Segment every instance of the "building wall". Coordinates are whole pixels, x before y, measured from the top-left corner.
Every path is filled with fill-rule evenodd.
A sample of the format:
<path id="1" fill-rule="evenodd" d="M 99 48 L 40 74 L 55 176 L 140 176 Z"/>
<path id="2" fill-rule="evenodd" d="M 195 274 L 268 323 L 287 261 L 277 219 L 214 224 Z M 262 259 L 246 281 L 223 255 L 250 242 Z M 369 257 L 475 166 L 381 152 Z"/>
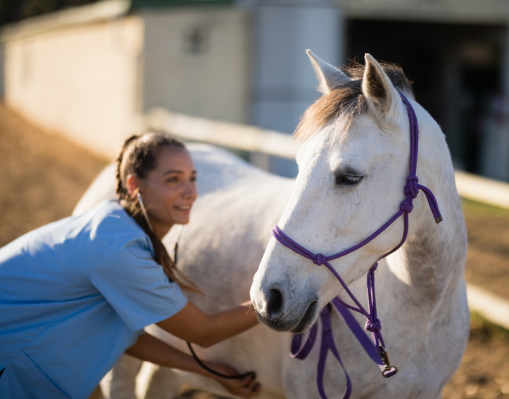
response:
<path id="1" fill-rule="evenodd" d="M 332 65 L 341 65 L 344 61 L 344 21 L 341 11 L 333 2 L 326 0 L 257 0 L 245 2 L 245 6 L 252 10 L 254 23 L 253 30 L 254 41 L 252 115 L 250 123 L 266 129 L 279 131 L 291 134 L 295 129 L 303 113 L 320 95 L 316 90 L 317 79 L 305 50 L 310 49 L 318 56 Z M 294 177 L 298 171 L 296 162 L 258 154 L 253 154 L 250 161 L 260 167 L 285 176 Z"/>
<path id="2" fill-rule="evenodd" d="M 129 16 L 106 21 L 55 30 L 8 40 L 5 49 L 5 102 L 29 120 L 48 131 L 61 134 L 98 154 L 109 157 L 115 154 L 126 135 L 136 130 L 135 117 L 140 111 L 140 57 L 143 41 L 143 20 L 137 16 Z"/>
<path id="3" fill-rule="evenodd" d="M 97 153 L 109 157 L 114 155 L 125 136 L 140 129 L 140 115 L 154 107 L 163 107 L 169 110 L 207 118 L 250 124 L 291 134 L 303 112 L 316 97 L 316 80 L 304 50 L 309 47 L 324 60 L 337 65 L 345 62 L 345 42 L 354 19 L 420 21 L 499 24 L 509 18 L 509 5 L 498 0 L 485 0 L 490 4 L 498 4 L 496 12 L 475 0 L 439 0 L 425 4 L 417 0 L 238 0 L 236 4 L 207 7 L 136 9 L 127 17 L 123 16 L 130 8 L 129 0 L 110 0 L 69 10 L 65 16 L 49 15 L 42 21 L 25 20 L 7 34 L 0 34 L 0 40 L 5 40 L 5 102 L 28 119 L 49 131 L 62 134 Z M 493 106 L 496 123 L 488 123 L 482 150 L 484 160 L 478 172 L 501 179 L 509 179 L 508 158 L 509 123 L 505 112 L 509 90 L 509 42 L 506 37 L 501 66 L 504 98 Z M 297 169 L 293 163 L 254 153 L 253 162 L 266 169 L 292 177 Z M 446 86 L 454 85 L 454 79 L 445 78 Z M 345 19 L 350 21 L 349 30 L 344 29 Z M 456 76 L 456 69 L 450 68 L 449 75 Z"/>
<path id="4" fill-rule="evenodd" d="M 242 123 L 249 122 L 250 105 L 250 56 L 251 52 L 250 37 L 251 24 L 250 13 L 234 7 L 208 7 L 203 9 L 198 8 L 178 9 L 160 9 L 142 12 L 145 28 L 143 108 L 146 111 L 153 107 L 163 107 L 169 110 L 207 118 Z"/>
<path id="5" fill-rule="evenodd" d="M 317 79 L 305 50 L 310 49 L 318 56 L 332 65 L 339 65 L 344 61 L 343 56 L 344 51 L 342 17 L 338 9 L 331 4 L 324 5 L 315 0 L 302 5 L 302 1 L 291 1 L 263 3 L 253 10 L 256 19 L 255 30 L 254 90 L 253 103 L 254 111 L 252 122 L 261 127 L 289 133 L 293 133 L 303 112 L 310 106 L 319 95 L 316 90 Z"/>

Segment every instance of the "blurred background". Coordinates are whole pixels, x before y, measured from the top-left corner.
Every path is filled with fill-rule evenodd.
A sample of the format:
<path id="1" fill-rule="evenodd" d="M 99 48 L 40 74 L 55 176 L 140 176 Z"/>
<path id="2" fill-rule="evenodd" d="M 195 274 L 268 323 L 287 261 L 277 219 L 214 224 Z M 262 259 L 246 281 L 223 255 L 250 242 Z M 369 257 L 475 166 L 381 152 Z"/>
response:
<path id="1" fill-rule="evenodd" d="M 362 61 L 367 51 L 378 59 L 400 64 L 414 84 L 415 96 L 444 129 L 457 168 L 499 180 L 509 181 L 509 134 L 507 94 L 509 90 L 509 3 L 498 0 L 397 0 L 120 0 L 101 1 L 79 0 L 0 0 L 0 23 L 7 25 L 2 34 L 4 65 L 2 88 L 6 104 L 46 129 L 59 132 L 96 152 L 110 157 L 128 132 L 136 131 L 139 116 L 156 106 L 195 116 L 248 124 L 292 134 L 302 113 L 317 96 L 315 78 L 304 51 L 307 47 L 332 65 L 341 65 L 350 60 Z M 253 156 L 253 160 L 280 174 L 295 176 L 296 168 L 292 162 Z"/>
<path id="2" fill-rule="evenodd" d="M 112 159 L 126 136 L 143 130 L 145 116 L 157 106 L 171 113 L 257 127 L 291 135 L 305 109 L 317 98 L 316 79 L 304 50 L 310 48 L 325 61 L 338 66 L 353 60 L 362 62 L 367 51 L 378 59 L 399 64 L 413 83 L 416 98 L 443 127 L 456 168 L 500 183 L 507 193 L 509 178 L 509 2 L 496 0 L 83 0 L 0 0 L 0 209 L 0 246 L 34 228 L 69 215 L 79 198 L 98 172 Z M 464 211 L 470 233 L 466 276 L 468 281 L 478 285 L 509 304 L 509 201 L 495 206 L 464 199 Z M 445 390 L 444 398 L 495 398 L 509 395 L 509 344 L 507 330 L 474 314 L 471 340 L 461 369 Z M 298 170 L 293 160 L 255 151 L 242 151 L 242 156 L 261 168 L 293 178 Z"/>

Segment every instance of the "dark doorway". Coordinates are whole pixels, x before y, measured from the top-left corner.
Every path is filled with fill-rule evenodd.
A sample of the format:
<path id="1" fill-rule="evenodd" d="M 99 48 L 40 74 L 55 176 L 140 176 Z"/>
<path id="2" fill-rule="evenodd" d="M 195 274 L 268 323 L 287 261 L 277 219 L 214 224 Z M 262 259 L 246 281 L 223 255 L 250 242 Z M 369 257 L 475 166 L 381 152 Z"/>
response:
<path id="1" fill-rule="evenodd" d="M 441 126 L 446 136 L 456 167 L 475 173 L 482 173 L 480 162 L 482 144 L 484 135 L 483 127 L 485 119 L 490 115 L 490 104 L 502 92 L 501 69 L 501 50 L 505 28 L 496 26 L 465 25 L 365 20 L 349 20 L 347 38 L 347 58 L 363 62 L 364 54 L 369 53 L 379 60 L 391 62 L 399 64 L 413 83 L 416 98 Z"/>

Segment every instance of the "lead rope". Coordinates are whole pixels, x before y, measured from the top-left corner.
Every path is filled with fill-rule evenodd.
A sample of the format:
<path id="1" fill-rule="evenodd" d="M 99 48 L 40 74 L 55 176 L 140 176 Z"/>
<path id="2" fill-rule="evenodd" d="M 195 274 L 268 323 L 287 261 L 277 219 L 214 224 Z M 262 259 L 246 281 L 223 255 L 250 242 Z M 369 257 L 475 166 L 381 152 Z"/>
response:
<path id="1" fill-rule="evenodd" d="M 207 371 L 212 374 L 225 379 L 242 379 L 248 376 L 255 376 L 255 372 L 247 372 L 242 374 L 232 375 L 227 375 L 216 371 L 210 368 L 203 363 L 196 354 L 189 341 L 186 341 L 187 345 L 193 357 L 200 366 Z M 182 235 L 184 225 L 180 225 L 180 229 L 174 248 L 174 266 L 177 267 L 179 242 Z"/>
<path id="2" fill-rule="evenodd" d="M 418 150 L 418 125 L 415 113 L 410 103 L 402 93 L 399 93 L 407 110 L 410 128 L 410 149 L 409 172 L 404 189 L 405 200 L 401 202 L 400 209 L 393 217 L 370 236 L 360 243 L 339 253 L 329 256 L 318 253 L 314 254 L 285 235 L 277 225 L 272 230 L 273 237 L 282 244 L 298 254 L 311 260 L 318 266 L 325 265 L 338 280 L 357 307 L 352 306 L 345 302 L 338 296 L 333 299 L 331 303 L 350 329 L 369 356 L 380 368 L 384 378 L 389 378 L 398 372 L 397 367 L 391 364 L 381 332 L 381 323 L 377 316 L 375 288 L 375 272 L 378 266 L 378 261 L 398 250 L 406 240 L 408 233 L 408 216 L 413 209 L 413 200 L 417 197 L 419 190 L 423 191 L 427 199 L 429 206 L 437 224 L 443 221 L 437 202 L 432 192 L 426 187 L 419 184 L 416 174 Z M 377 262 L 373 264 L 367 274 L 368 313 L 362 306 L 329 262 L 353 252 L 370 242 L 380 234 L 403 214 L 404 220 L 404 229 L 402 239 L 396 247 L 379 257 Z M 322 327 L 322 342 L 317 373 L 317 386 L 321 399 L 327 399 L 323 387 L 323 375 L 327 353 L 330 349 L 343 369 L 346 377 L 346 387 L 343 399 L 349 398 L 351 391 L 351 381 L 340 358 L 333 341 L 330 324 L 330 303 L 320 312 Z M 305 359 L 310 352 L 316 340 L 317 328 L 316 323 L 311 329 L 305 344 L 300 348 L 302 335 L 294 335 L 291 348 L 291 356 L 300 359 Z M 349 310 L 357 312 L 366 317 L 365 329 L 372 333 L 373 343 L 367 337 Z"/>

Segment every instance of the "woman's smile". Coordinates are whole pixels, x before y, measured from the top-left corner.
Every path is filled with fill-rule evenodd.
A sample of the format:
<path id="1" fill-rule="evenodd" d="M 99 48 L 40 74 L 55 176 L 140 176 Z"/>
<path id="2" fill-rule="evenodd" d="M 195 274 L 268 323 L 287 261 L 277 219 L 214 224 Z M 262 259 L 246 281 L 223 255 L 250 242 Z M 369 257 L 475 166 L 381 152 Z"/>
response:
<path id="1" fill-rule="evenodd" d="M 191 205 L 187 205 L 189 206 L 174 206 L 174 208 L 182 212 L 185 212 L 189 213 L 191 209 Z"/>

